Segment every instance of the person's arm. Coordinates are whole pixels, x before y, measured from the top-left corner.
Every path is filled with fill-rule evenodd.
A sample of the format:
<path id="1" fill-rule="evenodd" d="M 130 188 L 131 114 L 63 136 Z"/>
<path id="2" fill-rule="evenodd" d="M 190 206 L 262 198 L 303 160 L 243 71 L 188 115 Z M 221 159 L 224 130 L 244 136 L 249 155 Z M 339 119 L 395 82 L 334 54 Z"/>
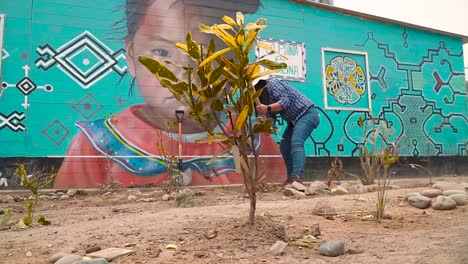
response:
<path id="1" fill-rule="evenodd" d="M 257 112 L 262 115 L 266 115 L 269 111 L 269 109 L 272 113 L 276 113 L 279 112 L 283 110 L 283 106 L 278 102 L 273 103 L 268 105 L 262 104 L 257 105 L 256 108 Z"/>
<path id="2" fill-rule="evenodd" d="M 54 182 L 54 188 L 95 188 L 102 187 L 102 185 L 108 184 L 109 167 L 105 158 L 99 157 L 92 158 L 91 156 L 103 156 L 96 151 L 83 133 L 79 133 L 73 140 L 69 146 L 66 155 L 67 156 L 64 160 L 59 170 Z"/>

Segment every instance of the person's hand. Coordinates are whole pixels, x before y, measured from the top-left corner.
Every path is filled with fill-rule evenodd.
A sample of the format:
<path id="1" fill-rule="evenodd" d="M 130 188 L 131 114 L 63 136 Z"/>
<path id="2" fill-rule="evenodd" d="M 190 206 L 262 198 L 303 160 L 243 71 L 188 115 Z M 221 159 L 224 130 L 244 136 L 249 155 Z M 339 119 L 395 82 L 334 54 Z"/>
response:
<path id="1" fill-rule="evenodd" d="M 265 115 L 268 113 L 268 106 L 264 104 L 260 104 L 256 106 L 256 109 L 259 114 L 264 116 Z"/>

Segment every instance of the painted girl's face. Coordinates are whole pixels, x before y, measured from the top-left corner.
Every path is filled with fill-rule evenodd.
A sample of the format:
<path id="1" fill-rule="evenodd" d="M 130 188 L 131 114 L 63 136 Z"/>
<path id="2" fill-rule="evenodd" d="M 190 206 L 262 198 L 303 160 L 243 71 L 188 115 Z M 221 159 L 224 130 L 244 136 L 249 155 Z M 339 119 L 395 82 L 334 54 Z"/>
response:
<path id="1" fill-rule="evenodd" d="M 213 9 L 184 5 L 183 1 L 173 0 L 156 0 L 146 10 L 140 26 L 134 35 L 134 39 L 127 42 L 127 58 L 129 71 L 136 79 L 141 94 L 144 98 L 147 105 L 154 109 L 154 113 L 158 114 L 158 120 L 166 121 L 175 119 L 175 110 L 185 109 L 181 103 L 177 101 L 170 91 L 166 88 L 162 87 L 157 79 L 138 60 L 138 56 L 148 56 L 162 62 L 167 60 L 182 65 L 187 65 L 191 62 L 186 56 L 181 53 L 181 50 L 175 47 L 175 43 L 179 42 L 184 43 L 187 32 L 191 33 L 197 42 L 207 46 L 209 36 L 199 33 L 198 27 L 200 23 L 211 25 L 209 24 L 219 23 L 219 19 L 222 15 L 220 11 Z M 176 67 L 169 65 L 172 71 L 177 75 L 179 79 L 187 79 L 181 75 L 185 72 Z M 210 17 L 204 17 L 194 14 L 209 14 Z"/>

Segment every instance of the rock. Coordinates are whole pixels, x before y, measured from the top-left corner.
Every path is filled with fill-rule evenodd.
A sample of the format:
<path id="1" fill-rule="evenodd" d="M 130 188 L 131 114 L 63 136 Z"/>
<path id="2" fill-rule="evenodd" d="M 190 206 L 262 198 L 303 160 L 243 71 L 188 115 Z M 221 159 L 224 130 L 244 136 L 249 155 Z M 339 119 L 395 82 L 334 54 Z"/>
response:
<path id="1" fill-rule="evenodd" d="M 349 193 L 347 189 L 343 186 L 339 185 L 341 186 L 338 186 L 334 187 L 331 191 L 332 194 L 338 195 L 347 194 Z"/>
<path id="2" fill-rule="evenodd" d="M 286 249 L 287 244 L 286 242 L 280 241 L 276 241 L 276 243 L 269 249 L 270 251 L 274 256 L 278 256 L 283 254 L 285 247 Z"/>
<path id="3" fill-rule="evenodd" d="M 71 264 L 82 259 L 82 257 L 78 255 L 74 254 L 65 254 L 64 256 L 54 263 L 55 264 Z"/>
<path id="4" fill-rule="evenodd" d="M 108 264 L 109 262 L 104 258 L 97 258 L 93 259 L 85 259 L 78 261 L 72 263 L 74 264 Z"/>
<path id="5" fill-rule="evenodd" d="M 327 185 L 323 182 L 319 181 L 315 181 L 310 184 L 309 189 L 327 189 Z"/>
<path id="6" fill-rule="evenodd" d="M 368 185 L 364 186 L 364 187 L 367 193 L 368 192 L 374 192 L 378 190 L 378 185 L 374 184 L 372 185 Z"/>
<path id="7" fill-rule="evenodd" d="M 97 258 L 104 258 L 108 260 L 109 261 L 111 261 L 116 258 L 120 256 L 128 255 L 134 253 L 134 250 L 117 248 L 108 248 L 106 249 L 88 254 L 87 255 L 87 256 Z"/>
<path id="8" fill-rule="evenodd" d="M 15 202 L 15 198 L 13 196 L 9 195 L 4 195 L 6 196 L 0 196 L 0 203 L 8 203 Z"/>
<path id="9" fill-rule="evenodd" d="M 31 251 L 29 251 L 26 253 L 26 257 L 32 257 L 32 255 L 33 255 Z"/>
<path id="10" fill-rule="evenodd" d="M 319 224 L 315 224 L 311 226 L 308 233 L 309 234 L 315 237 L 319 237 L 321 234 L 320 228 Z"/>
<path id="11" fill-rule="evenodd" d="M 436 196 L 442 195 L 442 191 L 439 189 L 426 189 L 422 191 L 421 190 L 421 195 L 426 197 L 433 198 L 438 197 Z"/>
<path id="12" fill-rule="evenodd" d="M 434 201 L 432 204 L 432 208 L 438 210 L 450 210 L 456 208 L 456 202 L 450 198 L 445 196 L 438 196 Z"/>
<path id="13" fill-rule="evenodd" d="M 421 196 L 421 194 L 417 192 L 410 192 L 409 194 L 408 192 L 405 196 L 405 199 L 404 200 L 406 201 L 410 198 L 408 197 L 415 196 Z"/>
<path id="14" fill-rule="evenodd" d="M 156 200 L 156 198 L 141 198 L 143 199 L 139 199 L 138 202 L 155 202 Z"/>
<path id="15" fill-rule="evenodd" d="M 66 253 L 60 252 L 61 253 L 57 253 L 52 256 L 49 260 L 50 263 L 54 263 L 64 256 L 66 255 Z"/>
<path id="16" fill-rule="evenodd" d="M 319 253 L 320 255 L 334 257 L 342 255 L 345 253 L 345 246 L 344 248 L 345 242 L 342 240 L 332 240 L 334 241 L 329 241 L 323 244 L 319 247 Z"/>
<path id="17" fill-rule="evenodd" d="M 162 196 L 162 200 L 164 201 L 168 201 L 170 199 L 170 195 L 169 194 L 165 194 Z"/>
<path id="18" fill-rule="evenodd" d="M 414 196 L 410 196 L 408 199 L 409 204 L 415 207 L 420 209 L 424 209 L 428 208 L 431 204 L 432 200 L 431 198 L 420 195 L 416 195 Z"/>
<path id="19" fill-rule="evenodd" d="M 305 196 L 307 195 L 303 192 L 290 188 L 285 188 L 283 192 L 283 193 L 286 197 L 295 196 Z"/>
<path id="20" fill-rule="evenodd" d="M 101 251 L 101 247 L 97 246 L 93 246 L 91 247 L 87 247 L 89 248 L 85 249 L 85 253 L 87 254 L 99 251 L 100 249 Z"/>
<path id="21" fill-rule="evenodd" d="M 449 198 L 455 201 L 457 206 L 462 206 L 467 204 L 468 202 L 468 194 L 457 193 L 448 196 Z"/>
<path id="22" fill-rule="evenodd" d="M 315 210 L 315 213 L 319 215 L 335 215 L 336 213 L 336 209 L 327 204 L 319 204 Z"/>
<path id="23" fill-rule="evenodd" d="M 354 185 L 349 188 L 348 191 L 351 194 L 360 194 L 365 192 L 365 189 L 363 185 L 361 184 L 356 184 L 358 185 Z"/>
<path id="24" fill-rule="evenodd" d="M 291 186 L 291 188 L 301 192 L 306 192 L 304 191 L 308 188 L 307 187 L 303 185 L 303 184 L 296 181 L 294 181 L 290 184 Z"/>
<path id="25" fill-rule="evenodd" d="M 26 225 L 23 220 L 19 220 L 15 225 L 16 228 L 21 229 L 27 229 L 30 227 Z"/>
<path id="26" fill-rule="evenodd" d="M 70 198 L 68 195 L 64 194 L 60 196 L 60 200 L 65 200 Z"/>
<path id="27" fill-rule="evenodd" d="M 70 189 L 65 193 L 70 197 L 72 197 L 76 195 L 77 193 L 78 195 L 78 190 L 76 189 Z"/>
<path id="28" fill-rule="evenodd" d="M 468 194 L 468 193 L 464 192 L 466 191 L 458 190 L 446 190 L 442 192 L 442 195 L 447 196 L 449 196 L 453 194 Z"/>
<path id="29" fill-rule="evenodd" d="M 463 184 L 461 184 L 454 182 L 439 181 L 439 182 L 434 183 L 432 186 L 432 188 L 441 189 L 442 191 L 449 190 L 459 190 L 464 191 L 465 189 Z"/>
<path id="30" fill-rule="evenodd" d="M 137 196 L 132 194 L 130 194 L 127 199 L 129 201 L 136 201 L 137 200 Z"/>

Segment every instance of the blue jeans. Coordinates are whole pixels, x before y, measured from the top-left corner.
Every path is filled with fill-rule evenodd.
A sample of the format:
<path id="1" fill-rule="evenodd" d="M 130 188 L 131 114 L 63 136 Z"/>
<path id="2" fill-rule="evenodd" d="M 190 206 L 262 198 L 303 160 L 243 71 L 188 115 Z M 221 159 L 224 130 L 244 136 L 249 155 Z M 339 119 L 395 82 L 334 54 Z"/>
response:
<path id="1" fill-rule="evenodd" d="M 310 107 L 294 124 L 288 123 L 287 127 L 282 136 L 282 139 L 280 143 L 280 148 L 287 170 L 287 175 L 288 181 L 292 181 L 292 176 L 299 176 L 303 180 L 304 176 L 305 158 L 305 147 L 304 149 L 305 142 L 312 132 L 319 124 L 319 115 L 317 109 L 314 107 Z"/>

